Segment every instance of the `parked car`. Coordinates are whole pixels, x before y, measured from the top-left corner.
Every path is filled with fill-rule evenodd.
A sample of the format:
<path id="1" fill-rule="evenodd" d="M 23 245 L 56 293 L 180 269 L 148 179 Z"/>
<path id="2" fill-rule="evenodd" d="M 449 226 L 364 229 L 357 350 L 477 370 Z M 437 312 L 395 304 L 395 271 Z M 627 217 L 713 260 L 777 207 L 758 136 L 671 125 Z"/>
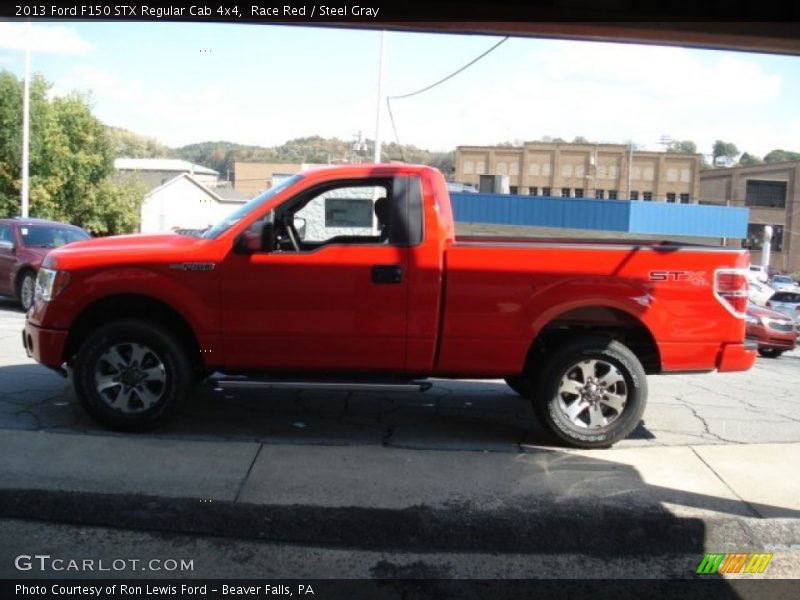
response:
<path id="1" fill-rule="evenodd" d="M 755 280 L 766 284 L 769 279 L 768 271 L 764 266 L 758 265 L 750 265 L 749 270 L 748 277 L 751 281 Z"/>
<path id="2" fill-rule="evenodd" d="M 750 301 L 760 306 L 764 306 L 774 294 L 775 290 L 769 286 L 753 279 L 749 279 L 749 283 L 748 296 Z"/>
<path id="3" fill-rule="evenodd" d="M 791 276 L 785 275 L 774 275 L 768 284 L 776 291 L 800 291 L 796 283 Z"/>
<path id="4" fill-rule="evenodd" d="M 784 314 L 793 319 L 800 324 L 800 291 L 781 291 L 775 293 L 766 305 L 767 307 Z"/>
<path id="5" fill-rule="evenodd" d="M 786 351 L 792 350 L 796 347 L 797 333 L 794 321 L 785 314 L 750 303 L 747 308 L 746 321 L 746 337 L 757 342 L 759 354 L 764 357 L 777 358 Z"/>
<path id="6" fill-rule="evenodd" d="M 0 219 L 0 295 L 11 296 L 17 299 L 26 312 L 33 303 L 36 277 L 41 264 L 47 254 L 53 249 L 72 242 L 90 238 L 89 234 L 79 227 L 59 222 L 37 219 L 10 218 L 12 219 Z"/>
<path id="7" fill-rule="evenodd" d="M 646 374 L 748 371 L 757 359 L 756 344 L 745 344 L 748 251 L 660 242 L 457 236 L 444 177 L 431 167 L 390 164 L 322 168 L 297 174 L 257 196 L 198 238 L 173 234 L 113 237 L 77 243 L 51 252 L 40 270 L 34 307 L 27 315 L 23 343 L 30 357 L 72 378 L 78 399 L 91 416 L 114 429 L 139 430 L 155 427 L 174 415 L 196 381 L 215 372 L 220 389 L 303 387 L 321 389 L 426 390 L 426 377 L 505 378 L 511 388 L 529 399 L 537 416 L 564 444 L 583 448 L 607 447 L 629 435 L 639 425 L 647 397 Z M 365 227 L 326 225 L 327 206 L 342 198 L 362 201 Z"/>

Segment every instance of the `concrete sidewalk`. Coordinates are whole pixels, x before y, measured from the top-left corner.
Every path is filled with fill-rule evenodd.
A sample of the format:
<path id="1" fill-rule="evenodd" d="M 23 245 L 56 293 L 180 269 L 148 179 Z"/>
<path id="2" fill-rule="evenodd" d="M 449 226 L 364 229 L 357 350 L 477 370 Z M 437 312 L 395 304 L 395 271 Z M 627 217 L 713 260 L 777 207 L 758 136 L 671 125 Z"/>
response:
<path id="1" fill-rule="evenodd" d="M 530 447 L 519 453 L 414 450 L 374 446 L 315 446 L 175 440 L 123 435 L 88 435 L 4 430 L 0 436 L 0 516 L 197 533 L 288 542 L 330 544 L 362 547 L 545 552 L 568 551 L 621 552 L 691 550 L 714 546 L 722 551 L 764 550 L 765 546 L 796 548 L 800 545 L 800 444 L 720 445 L 578 451 Z"/>

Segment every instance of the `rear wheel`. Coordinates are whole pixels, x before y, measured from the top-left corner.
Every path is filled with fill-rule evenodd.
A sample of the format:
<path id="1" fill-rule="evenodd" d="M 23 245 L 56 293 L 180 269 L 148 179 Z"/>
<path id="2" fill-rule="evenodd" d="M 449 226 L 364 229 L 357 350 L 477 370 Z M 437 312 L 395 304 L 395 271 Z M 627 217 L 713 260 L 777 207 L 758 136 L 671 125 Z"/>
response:
<path id="1" fill-rule="evenodd" d="M 784 350 L 773 348 L 759 348 L 758 352 L 762 357 L 771 358 L 779 358 L 784 352 Z"/>
<path id="2" fill-rule="evenodd" d="M 535 380 L 534 410 L 543 424 L 568 445 L 579 448 L 598 448 L 607 447 L 628 436 L 639 423 L 646 404 L 647 394 L 646 376 L 640 361 L 626 346 L 614 340 L 596 337 L 587 337 L 572 341 L 546 361 Z"/>
<path id="3" fill-rule="evenodd" d="M 108 324 L 94 331 L 81 346 L 75 361 L 74 384 L 76 393 L 83 406 L 93 418 L 112 429 L 131 431 L 147 430 L 162 424 L 172 417 L 193 384 L 192 369 L 185 350 L 172 334 L 147 321 L 125 319 Z"/>

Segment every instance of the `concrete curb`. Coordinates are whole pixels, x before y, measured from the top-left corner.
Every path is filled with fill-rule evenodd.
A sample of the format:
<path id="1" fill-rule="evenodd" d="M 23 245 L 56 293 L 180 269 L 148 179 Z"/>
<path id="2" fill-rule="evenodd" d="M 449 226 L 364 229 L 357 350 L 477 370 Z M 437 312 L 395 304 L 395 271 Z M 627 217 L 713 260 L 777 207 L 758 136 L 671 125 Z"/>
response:
<path id="1" fill-rule="evenodd" d="M 416 506 L 400 509 L 298 505 L 263 505 L 226 501 L 204 502 L 194 499 L 62 491 L 0 489 L 0 515 L 6 517 L 141 530 L 187 533 L 305 545 L 336 546 L 376 550 L 559 553 L 595 554 L 600 556 L 697 552 L 706 547 L 764 550 L 766 546 L 795 547 L 800 543 L 800 519 L 715 518 L 678 517 L 662 509 L 598 506 L 593 503 L 542 498 L 530 507 L 480 511 L 465 503 L 438 508 Z"/>

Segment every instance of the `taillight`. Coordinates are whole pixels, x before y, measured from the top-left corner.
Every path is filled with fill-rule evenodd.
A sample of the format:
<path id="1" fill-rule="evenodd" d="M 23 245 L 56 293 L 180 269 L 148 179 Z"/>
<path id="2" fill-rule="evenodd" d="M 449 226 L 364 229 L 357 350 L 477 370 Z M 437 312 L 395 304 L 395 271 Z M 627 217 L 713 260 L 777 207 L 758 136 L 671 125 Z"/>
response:
<path id="1" fill-rule="evenodd" d="M 715 295 L 725 308 L 738 318 L 744 318 L 746 312 L 748 300 L 748 288 L 747 271 L 735 269 L 720 269 L 715 272 L 714 291 Z"/>

